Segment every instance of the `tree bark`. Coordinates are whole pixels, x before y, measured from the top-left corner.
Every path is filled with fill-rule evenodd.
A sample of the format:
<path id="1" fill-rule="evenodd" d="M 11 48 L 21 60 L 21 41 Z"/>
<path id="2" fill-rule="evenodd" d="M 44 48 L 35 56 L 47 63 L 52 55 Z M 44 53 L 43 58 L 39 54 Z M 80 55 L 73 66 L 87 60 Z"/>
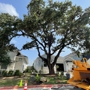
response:
<path id="1" fill-rule="evenodd" d="M 49 72 L 50 75 L 54 75 L 55 73 L 54 69 L 54 65 L 53 64 L 49 64 L 48 66 Z"/>

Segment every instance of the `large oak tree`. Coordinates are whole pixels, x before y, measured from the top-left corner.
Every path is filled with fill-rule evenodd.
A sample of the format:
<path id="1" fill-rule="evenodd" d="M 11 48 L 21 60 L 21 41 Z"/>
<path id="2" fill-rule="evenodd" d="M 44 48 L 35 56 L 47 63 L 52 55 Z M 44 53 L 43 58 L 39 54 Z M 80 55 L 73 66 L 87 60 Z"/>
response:
<path id="1" fill-rule="evenodd" d="M 77 47 L 77 45 L 79 49 L 82 48 L 78 46 L 84 46 L 83 45 L 83 44 L 85 40 L 86 35 L 86 31 L 89 31 L 89 27 L 88 25 L 90 21 L 90 8 L 83 10 L 82 9 L 80 6 L 72 5 L 72 3 L 71 1 L 61 2 L 52 2 L 52 0 L 49 0 L 48 3 L 42 0 L 31 0 L 27 7 L 28 9 L 28 15 L 25 15 L 23 20 L 22 21 L 19 25 L 19 29 L 22 33 L 23 36 L 28 36 L 26 37 L 30 38 L 30 42 L 26 43 L 23 47 L 23 49 L 29 49 L 34 47 L 36 48 L 38 52 L 38 56 L 46 63 L 49 69 L 49 74 L 54 74 L 54 65 L 56 64 L 57 60 L 60 55 L 60 54 L 65 47 L 67 47 L 73 50 Z M 41 51 L 43 51 L 47 56 L 47 58 L 42 57 L 42 55 Z M 51 61 L 51 56 L 54 55 L 55 55 L 54 61 Z"/>

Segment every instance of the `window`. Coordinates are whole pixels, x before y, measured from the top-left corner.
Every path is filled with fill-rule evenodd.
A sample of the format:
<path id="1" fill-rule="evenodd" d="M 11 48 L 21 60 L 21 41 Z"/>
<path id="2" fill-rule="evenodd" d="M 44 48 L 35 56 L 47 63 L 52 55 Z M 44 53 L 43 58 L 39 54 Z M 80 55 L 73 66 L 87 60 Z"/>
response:
<path id="1" fill-rule="evenodd" d="M 1 69 L 7 69 L 7 65 L 1 65 Z"/>

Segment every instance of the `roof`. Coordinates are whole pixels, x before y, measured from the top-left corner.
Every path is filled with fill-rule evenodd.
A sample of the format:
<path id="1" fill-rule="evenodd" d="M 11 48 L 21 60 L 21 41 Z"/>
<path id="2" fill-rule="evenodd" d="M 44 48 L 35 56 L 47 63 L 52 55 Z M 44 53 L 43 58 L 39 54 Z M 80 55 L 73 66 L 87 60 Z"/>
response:
<path id="1" fill-rule="evenodd" d="M 24 57 L 27 64 L 28 64 L 28 57 L 24 55 L 23 56 L 19 50 L 12 50 L 14 51 L 9 51 L 8 54 L 9 55 L 12 62 L 16 60 L 16 57 L 20 58 L 18 57 Z"/>
<path id="2" fill-rule="evenodd" d="M 57 60 L 57 63 L 64 63 L 64 58 L 60 56 L 59 56 Z"/>
<path id="3" fill-rule="evenodd" d="M 28 57 L 24 55 L 22 55 L 18 50 L 17 53 L 16 57 L 25 57 L 26 62 L 28 65 Z"/>
<path id="4" fill-rule="evenodd" d="M 18 51 L 16 56 L 26 57 L 28 56 L 23 55 Z"/>
<path id="5" fill-rule="evenodd" d="M 79 60 L 83 60 L 81 59 L 83 58 L 81 54 L 80 57 L 75 53 L 70 53 L 70 54 L 64 57 L 64 61 L 68 61 Z"/>

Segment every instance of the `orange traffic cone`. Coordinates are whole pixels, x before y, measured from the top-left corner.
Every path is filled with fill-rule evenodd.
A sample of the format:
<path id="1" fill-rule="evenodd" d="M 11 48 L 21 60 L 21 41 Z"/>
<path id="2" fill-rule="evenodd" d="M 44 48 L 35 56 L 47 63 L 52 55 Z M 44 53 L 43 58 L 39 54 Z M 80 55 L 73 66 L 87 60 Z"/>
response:
<path id="1" fill-rule="evenodd" d="M 15 85 L 13 89 L 14 90 L 18 90 L 18 85 Z"/>
<path id="2" fill-rule="evenodd" d="M 25 81 L 24 90 L 27 90 L 27 81 Z"/>

